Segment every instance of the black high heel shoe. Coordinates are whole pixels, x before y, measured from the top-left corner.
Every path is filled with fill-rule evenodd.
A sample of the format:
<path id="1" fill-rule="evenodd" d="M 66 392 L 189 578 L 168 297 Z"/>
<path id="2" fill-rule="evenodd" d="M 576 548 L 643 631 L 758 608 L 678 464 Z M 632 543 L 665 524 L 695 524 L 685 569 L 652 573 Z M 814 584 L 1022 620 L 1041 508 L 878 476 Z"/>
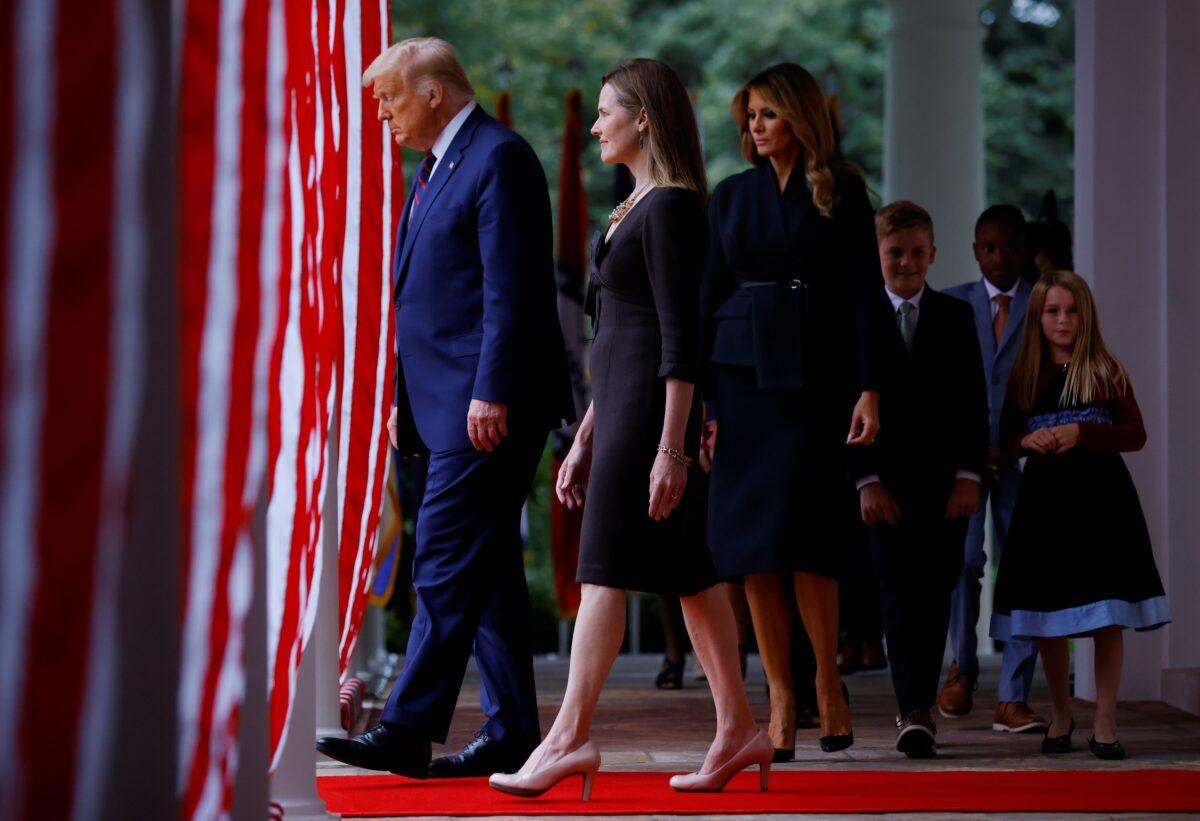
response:
<path id="1" fill-rule="evenodd" d="M 1041 745 L 1042 752 L 1048 754 L 1062 754 L 1071 752 L 1073 747 L 1071 736 L 1075 728 L 1075 723 L 1072 717 L 1067 734 L 1053 737 L 1049 736 L 1049 726 L 1047 726 Z"/>
<path id="2" fill-rule="evenodd" d="M 840 735 L 820 736 L 819 741 L 822 751 L 829 753 L 841 751 L 847 749 L 853 745 L 854 741 L 853 731 L 849 733 Z M 848 710 L 850 705 L 850 700 L 847 687 L 843 681 L 842 687 L 842 691 Z"/>
<path id="3" fill-rule="evenodd" d="M 674 661 L 664 657 L 662 668 L 656 676 L 654 683 L 659 690 L 677 690 L 682 689 L 685 658 Z"/>
<path id="4" fill-rule="evenodd" d="M 1096 758 L 1104 760 L 1120 760 L 1125 758 L 1126 754 L 1125 748 L 1118 740 L 1110 743 L 1099 742 L 1093 737 L 1089 738 L 1089 749 Z"/>

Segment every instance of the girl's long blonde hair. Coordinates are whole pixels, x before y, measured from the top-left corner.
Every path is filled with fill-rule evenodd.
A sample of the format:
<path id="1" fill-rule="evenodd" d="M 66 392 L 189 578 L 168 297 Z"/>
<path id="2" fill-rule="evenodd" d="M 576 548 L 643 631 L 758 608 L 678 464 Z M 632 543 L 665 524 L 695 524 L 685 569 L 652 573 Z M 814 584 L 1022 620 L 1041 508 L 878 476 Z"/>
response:
<path id="1" fill-rule="evenodd" d="M 749 128 L 748 99 L 752 91 L 761 95 L 780 117 L 786 121 L 801 144 L 805 178 L 818 211 L 825 217 L 831 217 L 838 173 L 846 173 L 861 176 L 856 168 L 839 157 L 827 101 L 816 80 L 807 70 L 793 63 L 781 63 L 765 69 L 752 78 L 735 94 L 731 104 L 731 112 L 739 130 L 742 154 L 749 163 L 756 164 L 760 159 Z"/>
<path id="2" fill-rule="evenodd" d="M 1049 361 L 1049 346 L 1042 330 L 1041 319 L 1049 289 L 1057 286 L 1068 290 L 1075 300 L 1079 321 L 1075 344 L 1067 370 L 1067 378 L 1060 400 L 1060 406 L 1066 407 L 1096 402 L 1119 395 L 1128 389 L 1129 378 L 1126 370 L 1103 342 L 1093 296 L 1085 280 L 1074 272 L 1061 270 L 1044 274 L 1033 287 L 1028 304 L 1020 350 L 1012 371 L 1007 389 L 1021 412 L 1029 412 L 1034 404 L 1042 369 Z"/>
<path id="3" fill-rule="evenodd" d="M 635 117 L 644 109 L 649 123 L 645 147 L 649 154 L 651 178 L 656 185 L 682 187 L 696 192 L 704 201 L 708 198 L 707 182 L 695 113 L 684 84 L 670 67 L 660 61 L 644 58 L 637 58 L 618 66 L 602 78 L 601 85 L 610 84 L 616 94 L 618 104 Z"/>

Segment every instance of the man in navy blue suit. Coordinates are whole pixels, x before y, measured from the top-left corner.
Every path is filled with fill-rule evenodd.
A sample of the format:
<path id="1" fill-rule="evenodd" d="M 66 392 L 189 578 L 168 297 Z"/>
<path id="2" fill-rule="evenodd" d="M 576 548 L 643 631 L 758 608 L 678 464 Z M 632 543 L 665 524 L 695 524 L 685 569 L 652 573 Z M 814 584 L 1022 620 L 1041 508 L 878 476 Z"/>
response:
<path id="1" fill-rule="evenodd" d="M 574 414 L 563 340 L 557 319 L 548 188 L 541 164 L 528 143 L 485 113 L 473 100 L 474 92 L 450 44 L 434 38 L 414 38 L 393 45 L 373 62 L 362 79 L 379 101 L 379 115 L 398 144 L 425 153 L 399 219 L 392 278 L 396 323 L 397 395 L 387 427 L 402 456 L 427 458 L 426 490 L 417 517 L 413 580 L 418 602 L 403 669 L 376 727 L 355 738 L 320 738 L 316 749 L 347 764 L 417 777 L 475 776 L 515 771 L 540 740 L 533 678 L 531 613 L 522 560 L 519 518 L 549 432 Z M 481 675 L 481 707 L 489 720 L 462 752 L 431 761 L 431 741 L 444 744 L 472 649 Z"/>

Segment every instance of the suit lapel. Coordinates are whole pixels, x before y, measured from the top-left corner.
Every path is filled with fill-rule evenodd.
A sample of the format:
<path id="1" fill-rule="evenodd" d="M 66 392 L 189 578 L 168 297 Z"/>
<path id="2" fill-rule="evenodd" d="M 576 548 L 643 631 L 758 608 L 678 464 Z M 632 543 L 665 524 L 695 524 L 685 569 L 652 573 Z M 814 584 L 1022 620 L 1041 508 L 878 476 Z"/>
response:
<path id="1" fill-rule="evenodd" d="M 448 184 L 462 163 L 466 151 L 480 122 L 488 116 L 478 104 L 468 117 L 451 143 L 444 156 L 439 158 L 436 169 L 427 189 L 421 206 L 406 229 L 398 265 L 397 288 L 406 275 L 408 262 L 413 246 L 425 219 L 434 207 L 438 196 Z M 408 215 L 407 204 L 403 217 Z"/>
<path id="2" fill-rule="evenodd" d="M 394 297 L 400 281 L 401 261 L 406 244 L 408 232 L 408 218 L 417 186 L 414 182 L 410 187 L 403 204 L 397 226 L 393 257 L 392 282 Z"/>
<path id="3" fill-rule="evenodd" d="M 792 243 L 788 234 L 783 205 L 778 188 L 777 179 L 768 161 L 761 161 L 756 169 L 758 209 L 763 218 L 763 240 L 761 249 L 783 249 L 772 254 L 771 262 L 783 271 L 792 271 L 791 248 Z"/>
<path id="4" fill-rule="evenodd" d="M 997 350 L 991 318 L 991 307 L 986 287 L 981 279 L 973 284 L 970 293 L 970 301 L 974 314 L 977 333 L 985 359 L 989 362 L 995 357 Z"/>
<path id="5" fill-rule="evenodd" d="M 1017 329 L 1023 325 L 1021 321 L 1025 314 L 1031 289 L 1030 285 L 1023 279 L 1019 281 L 1016 294 L 1010 306 L 1010 312 L 1005 324 L 999 344 L 996 351 L 997 355 L 1003 353 L 1017 333 Z"/>

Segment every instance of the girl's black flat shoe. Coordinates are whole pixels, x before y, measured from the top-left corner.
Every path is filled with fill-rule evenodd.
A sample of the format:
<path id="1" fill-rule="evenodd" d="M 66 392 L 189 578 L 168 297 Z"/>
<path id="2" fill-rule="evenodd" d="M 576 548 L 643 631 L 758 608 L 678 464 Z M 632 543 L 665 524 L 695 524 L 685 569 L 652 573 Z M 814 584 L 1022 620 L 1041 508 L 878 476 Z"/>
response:
<path id="1" fill-rule="evenodd" d="M 771 760 L 772 763 L 785 763 L 794 761 L 795 757 L 795 749 L 778 748 L 774 748 Z"/>
<path id="2" fill-rule="evenodd" d="M 1043 738 L 1041 745 L 1041 749 L 1043 753 L 1052 754 L 1062 754 L 1071 752 L 1073 747 L 1071 736 L 1075 728 L 1074 720 L 1072 719 L 1067 733 L 1063 735 L 1052 737 L 1049 734 L 1049 726 L 1048 726 Z"/>
<path id="3" fill-rule="evenodd" d="M 1093 755 L 1099 759 L 1106 760 L 1120 760 L 1126 758 L 1126 751 L 1119 741 L 1115 741 L 1111 743 L 1098 742 L 1094 737 L 1090 737 L 1088 742 L 1089 748 Z"/>
<path id="4" fill-rule="evenodd" d="M 662 690 L 682 690 L 685 659 L 674 661 L 664 658 L 663 665 L 655 679 L 655 687 Z"/>

